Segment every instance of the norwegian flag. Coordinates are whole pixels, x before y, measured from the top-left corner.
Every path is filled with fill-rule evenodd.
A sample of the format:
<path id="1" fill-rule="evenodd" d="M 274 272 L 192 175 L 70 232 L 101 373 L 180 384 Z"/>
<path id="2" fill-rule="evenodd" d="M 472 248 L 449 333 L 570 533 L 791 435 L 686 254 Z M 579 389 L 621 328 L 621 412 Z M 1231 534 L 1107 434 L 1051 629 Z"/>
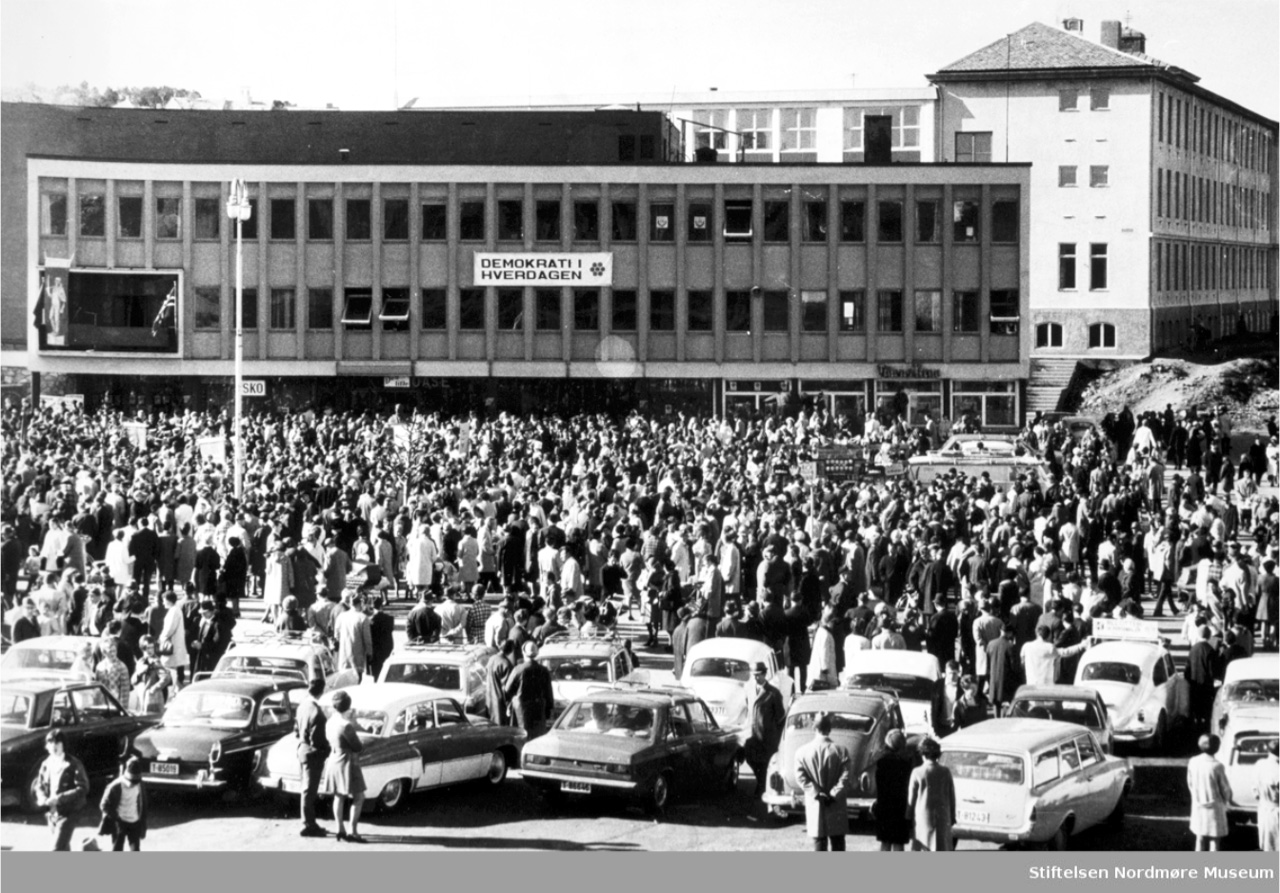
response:
<path id="1" fill-rule="evenodd" d="M 157 338 L 162 328 L 173 328 L 175 324 L 177 297 L 175 283 L 168 292 L 153 322 L 151 329 L 152 336 Z"/>

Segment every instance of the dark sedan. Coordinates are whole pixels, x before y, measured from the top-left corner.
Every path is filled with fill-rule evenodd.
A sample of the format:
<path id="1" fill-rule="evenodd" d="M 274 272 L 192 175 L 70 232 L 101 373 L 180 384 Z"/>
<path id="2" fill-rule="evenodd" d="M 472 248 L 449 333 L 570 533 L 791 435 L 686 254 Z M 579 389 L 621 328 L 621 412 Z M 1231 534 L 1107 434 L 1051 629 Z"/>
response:
<path id="1" fill-rule="evenodd" d="M 302 680 L 245 677 L 215 677 L 187 686 L 169 703 L 159 724 L 135 738 L 133 749 L 145 762 L 144 779 L 149 785 L 205 790 L 248 790 L 254 771 L 264 749 L 292 731 L 294 723 L 294 691 L 306 687 Z"/>
<path id="2" fill-rule="evenodd" d="M 0 719 L 2 734 L 0 753 L 1 802 L 6 806 L 18 804 L 29 811 L 37 809 L 34 790 L 39 767 L 46 755 L 44 742 L 47 732 L 54 727 L 63 729 L 67 752 L 82 761 L 91 779 L 112 778 L 118 773 L 121 757 L 133 736 L 155 722 L 157 718 L 131 714 L 99 683 L 32 678 L 25 680 L 6 681 L 0 694 Z"/>
<path id="3" fill-rule="evenodd" d="M 555 801 L 567 795 L 619 795 L 636 799 L 651 812 L 661 812 L 674 794 L 701 788 L 727 794 L 736 787 L 741 755 L 736 733 L 720 728 L 706 703 L 685 690 L 615 689 L 588 694 L 573 701 L 548 733 L 525 744 L 522 759 L 522 776 Z"/>

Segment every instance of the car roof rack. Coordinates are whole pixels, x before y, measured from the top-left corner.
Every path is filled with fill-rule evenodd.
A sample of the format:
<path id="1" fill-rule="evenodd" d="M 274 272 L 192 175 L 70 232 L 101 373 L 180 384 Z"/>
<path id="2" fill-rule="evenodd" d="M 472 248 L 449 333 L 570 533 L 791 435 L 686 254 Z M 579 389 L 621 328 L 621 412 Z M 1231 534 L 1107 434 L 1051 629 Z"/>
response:
<path id="1" fill-rule="evenodd" d="M 493 650 L 482 643 L 455 643 L 446 641 L 426 642 L 419 640 L 412 640 L 397 648 L 395 653 L 401 653 L 407 651 L 422 651 L 464 653 L 476 650 Z"/>
<path id="2" fill-rule="evenodd" d="M 610 691 L 654 695 L 674 700 L 677 697 L 687 697 L 698 698 L 697 693 L 689 688 L 675 683 L 669 684 L 655 683 L 651 681 L 638 681 L 618 680 L 612 683 L 587 687 L 587 693 Z"/>
<path id="3" fill-rule="evenodd" d="M 582 641 L 586 642 L 597 641 L 618 641 L 616 630 L 606 629 L 598 629 L 593 633 L 583 635 L 576 631 L 558 631 L 547 636 L 543 641 L 544 645 L 553 642 L 573 642 Z"/>
<path id="4" fill-rule="evenodd" d="M 271 632 L 251 633 L 244 636 L 234 636 L 231 645 L 260 644 L 292 644 L 305 645 L 324 644 L 323 636 L 319 632 L 309 631 L 269 631 Z"/>

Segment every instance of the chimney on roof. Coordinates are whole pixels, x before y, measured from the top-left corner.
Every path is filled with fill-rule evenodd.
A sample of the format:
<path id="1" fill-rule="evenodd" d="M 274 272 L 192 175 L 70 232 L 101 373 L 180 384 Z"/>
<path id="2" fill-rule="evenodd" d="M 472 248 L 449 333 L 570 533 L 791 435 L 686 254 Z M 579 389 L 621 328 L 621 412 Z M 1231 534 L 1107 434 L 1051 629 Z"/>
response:
<path id="1" fill-rule="evenodd" d="M 1083 36 L 1084 22 L 1081 18 L 1070 17 L 1063 20 L 1062 24 L 1065 31 L 1078 33 L 1078 35 Z"/>
<path id="2" fill-rule="evenodd" d="M 1121 22 L 1117 20 L 1106 20 L 1101 23 L 1100 36 L 1099 42 L 1103 46 L 1118 50 L 1120 49 L 1120 39 L 1122 28 Z"/>
<path id="3" fill-rule="evenodd" d="M 1119 49 L 1124 52 L 1132 54 L 1141 54 L 1145 55 L 1145 34 L 1125 26 L 1122 30 L 1119 43 Z"/>

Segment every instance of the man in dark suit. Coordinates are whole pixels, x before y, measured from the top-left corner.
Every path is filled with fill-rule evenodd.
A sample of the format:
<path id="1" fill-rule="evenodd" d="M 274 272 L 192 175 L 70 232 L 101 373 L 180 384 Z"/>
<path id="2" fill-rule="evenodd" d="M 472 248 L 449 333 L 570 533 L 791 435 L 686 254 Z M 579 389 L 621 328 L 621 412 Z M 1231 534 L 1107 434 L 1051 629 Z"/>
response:
<path id="1" fill-rule="evenodd" d="M 441 620 L 428 601 L 430 595 L 429 590 L 424 589 L 420 594 L 419 603 L 410 612 L 406 620 L 406 632 L 408 641 L 426 643 L 438 640 L 441 630 Z"/>
<path id="2" fill-rule="evenodd" d="M 526 641 L 523 646 L 524 661 L 512 670 L 505 683 L 505 693 L 517 726 L 525 730 L 531 740 L 544 734 L 554 707 L 554 696 L 550 672 L 536 660 L 537 646 L 533 641 Z"/>
<path id="3" fill-rule="evenodd" d="M 744 747 L 746 761 L 750 767 L 756 780 L 754 796 L 758 797 L 763 794 L 765 787 L 765 776 L 769 761 L 780 745 L 786 712 L 780 691 L 768 682 L 768 668 L 764 662 L 756 662 L 753 673 L 755 690 L 750 703 L 751 731 Z"/>
<path id="4" fill-rule="evenodd" d="M 319 675 L 308 684 L 308 697 L 299 705 L 295 718 L 295 733 L 298 740 L 297 747 L 298 762 L 301 771 L 302 791 L 300 798 L 301 814 L 303 825 L 300 835 L 304 837 L 325 837 L 327 832 L 316 822 L 316 803 L 319 784 L 326 759 L 331 750 L 326 736 L 326 717 L 317 699 L 325 690 L 325 679 Z"/>
<path id="5" fill-rule="evenodd" d="M 34 598 L 28 597 L 23 600 L 22 607 L 22 614 L 15 621 L 12 628 L 12 640 L 15 644 L 42 635 L 38 619 L 38 611 Z"/>
<path id="6" fill-rule="evenodd" d="M 1211 631 L 1207 624 L 1198 628 L 1198 637 L 1188 653 L 1186 671 L 1190 692 L 1190 718 L 1196 727 L 1206 726 L 1210 717 L 1215 693 L 1214 686 L 1220 671 L 1220 656 L 1210 639 Z"/>
<path id="7" fill-rule="evenodd" d="M 1019 671 L 1021 664 L 1019 658 L 1020 646 L 1017 642 L 1014 628 L 1010 625 L 1004 628 L 1001 635 L 987 644 L 987 661 L 989 681 L 989 700 L 994 708 L 994 716 L 999 717 L 1003 715 L 1004 705 L 1011 701 L 1019 683 Z"/>
<path id="8" fill-rule="evenodd" d="M 925 613 L 931 613 L 931 608 L 940 598 L 946 598 L 953 583 L 953 574 L 943 558 L 943 551 L 940 543 L 935 542 L 930 545 L 930 559 L 921 575 L 920 587 Z"/>
<path id="9" fill-rule="evenodd" d="M 139 529 L 129 540 L 128 550 L 134 561 L 134 577 L 140 587 L 140 592 L 144 597 L 149 594 L 149 588 L 158 564 L 160 544 L 158 535 L 151 529 L 149 517 L 144 516 L 139 519 Z"/>
<path id="10" fill-rule="evenodd" d="M 248 555 L 239 537 L 232 536 L 227 539 L 229 548 L 221 570 L 221 576 L 225 601 L 229 603 L 236 616 L 240 613 L 239 602 L 245 593 L 245 588 L 248 577 Z"/>
<path id="11" fill-rule="evenodd" d="M 201 620 L 193 647 L 196 653 L 193 659 L 192 669 L 193 675 L 202 672 L 212 672 L 229 644 L 229 640 L 224 631 L 224 625 L 218 621 L 216 604 L 206 599 L 200 606 Z"/>

